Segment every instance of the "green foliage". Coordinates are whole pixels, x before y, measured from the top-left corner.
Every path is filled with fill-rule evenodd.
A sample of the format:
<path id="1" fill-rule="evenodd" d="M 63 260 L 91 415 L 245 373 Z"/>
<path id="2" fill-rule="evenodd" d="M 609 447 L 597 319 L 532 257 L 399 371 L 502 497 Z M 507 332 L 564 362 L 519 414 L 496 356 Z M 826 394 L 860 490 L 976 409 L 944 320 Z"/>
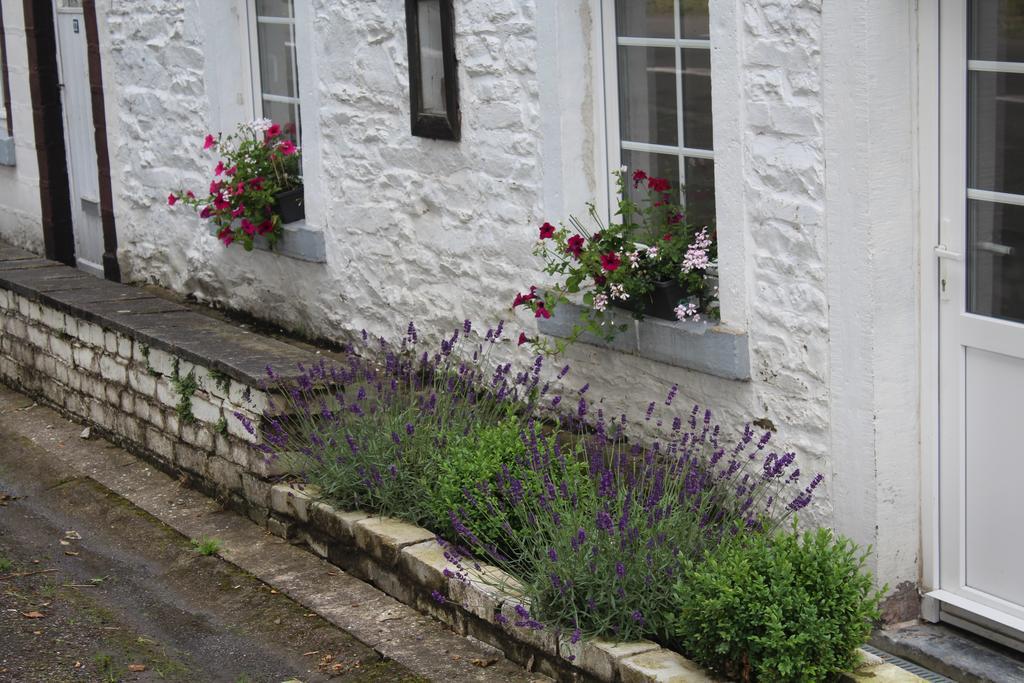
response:
<path id="1" fill-rule="evenodd" d="M 863 569 L 869 550 L 863 553 L 849 539 L 834 538 L 830 530 L 820 529 L 800 535 L 794 527 L 793 532 L 776 534 L 741 534 L 711 553 L 701 564 L 691 564 L 684 578 L 674 586 L 672 624 L 682 650 L 702 665 L 741 681 L 824 681 L 857 665 L 856 648 L 864 643 L 879 616 L 878 604 L 885 589 L 875 592 L 871 575 Z"/>
<path id="2" fill-rule="evenodd" d="M 8 558 L 0 556 L 0 574 L 6 573 L 11 570 L 13 566 L 13 562 Z"/>
<path id="3" fill-rule="evenodd" d="M 230 378 L 226 374 L 215 369 L 210 369 L 208 373 L 210 377 L 223 394 L 227 394 L 230 387 Z"/>
<path id="4" fill-rule="evenodd" d="M 220 434 L 226 436 L 228 433 L 228 425 L 227 420 L 223 415 L 218 421 L 215 426 L 216 431 Z"/>
<path id="5" fill-rule="evenodd" d="M 179 367 L 179 360 L 175 358 L 173 364 L 173 374 L 171 379 L 172 385 L 179 397 L 178 402 L 175 407 L 176 414 L 183 423 L 189 423 L 194 422 L 195 418 L 192 412 L 192 398 L 198 388 L 198 383 L 195 377 L 194 370 L 189 372 L 185 377 L 181 376 Z"/>
<path id="6" fill-rule="evenodd" d="M 215 538 L 205 538 L 201 539 L 193 539 L 191 542 L 192 549 L 204 556 L 211 556 L 216 554 L 222 547 L 222 542 Z"/>

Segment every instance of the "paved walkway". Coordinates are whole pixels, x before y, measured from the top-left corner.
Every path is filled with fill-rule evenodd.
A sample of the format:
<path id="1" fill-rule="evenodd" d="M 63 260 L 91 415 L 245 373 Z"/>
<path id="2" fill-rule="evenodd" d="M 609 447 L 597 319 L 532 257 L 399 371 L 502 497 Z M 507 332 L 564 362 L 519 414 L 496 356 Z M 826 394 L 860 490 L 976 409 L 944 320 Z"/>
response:
<path id="1" fill-rule="evenodd" d="M 299 548 L 287 544 L 242 517 L 229 512 L 109 443 L 80 437 L 82 427 L 18 394 L 0 386 L 0 681 L 311 681 L 334 680 L 369 681 L 540 681 L 483 644 L 457 636 L 439 624 Z M 202 556 L 191 546 L 190 539 L 217 539 L 219 556 Z"/>

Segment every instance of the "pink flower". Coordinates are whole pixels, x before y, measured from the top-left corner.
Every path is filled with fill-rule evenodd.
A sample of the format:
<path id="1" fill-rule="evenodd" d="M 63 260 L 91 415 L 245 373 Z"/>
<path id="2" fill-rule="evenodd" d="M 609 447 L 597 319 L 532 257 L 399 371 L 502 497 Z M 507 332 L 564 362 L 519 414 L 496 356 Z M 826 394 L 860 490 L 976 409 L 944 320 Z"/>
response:
<path id="1" fill-rule="evenodd" d="M 262 189 L 263 184 L 264 180 L 262 177 L 256 177 L 249 180 L 249 184 L 252 189 L 258 190 Z"/>
<path id="2" fill-rule="evenodd" d="M 556 228 L 548 222 L 546 222 L 539 228 L 539 233 L 540 239 L 548 239 L 554 236 Z"/>
<path id="3" fill-rule="evenodd" d="M 256 231 L 256 226 L 252 222 L 247 219 L 242 219 L 241 224 L 242 230 L 248 235 L 254 235 Z"/>
<path id="4" fill-rule="evenodd" d="M 216 181 L 212 181 L 209 187 L 209 193 L 212 195 L 218 194 L 220 191 L 222 185 L 222 181 L 218 181 L 214 180 Z"/>
<path id="5" fill-rule="evenodd" d="M 212 209 L 210 206 L 206 206 L 200 211 L 199 216 L 204 219 L 209 218 L 212 214 Z"/>
<path id="6" fill-rule="evenodd" d="M 232 211 L 232 217 L 237 218 L 243 215 L 245 211 L 245 207 L 244 204 L 240 204 L 237 208 Z"/>
<path id="7" fill-rule="evenodd" d="M 186 192 L 186 196 L 190 199 L 195 199 L 195 197 L 194 193 L 190 190 Z"/>
<path id="8" fill-rule="evenodd" d="M 270 140 L 277 137 L 281 135 L 282 130 L 280 124 L 274 123 L 268 127 L 265 133 L 265 139 Z"/>
<path id="9" fill-rule="evenodd" d="M 236 174 L 237 170 L 237 166 L 232 166 L 232 167 L 226 170 L 226 175 L 230 176 L 234 176 Z"/>
<path id="10" fill-rule="evenodd" d="M 523 305 L 536 298 L 536 286 L 531 286 L 529 293 L 524 294 L 522 293 L 517 293 L 513 303 L 513 308 Z"/>
<path id="11" fill-rule="evenodd" d="M 207 150 L 215 145 L 216 143 L 214 136 L 211 134 L 207 134 L 205 138 L 204 143 L 203 150 Z"/>
<path id="12" fill-rule="evenodd" d="M 529 341 L 525 333 L 526 332 L 521 332 L 518 339 L 517 343 L 518 347 Z"/>
<path id="13" fill-rule="evenodd" d="M 216 210 L 220 211 L 231 208 L 231 204 L 225 198 L 222 194 L 217 194 L 214 199 L 213 205 Z"/>
<path id="14" fill-rule="evenodd" d="M 168 196 L 167 202 L 169 206 L 174 206 L 178 199 L 173 193 Z"/>
<path id="15" fill-rule="evenodd" d="M 600 259 L 603 269 L 610 272 L 617 270 L 621 264 L 621 258 L 616 252 L 608 252 L 610 253 L 600 255 Z"/>
<path id="16" fill-rule="evenodd" d="M 215 176 L 219 176 L 223 173 L 225 169 L 223 161 L 221 159 L 218 163 L 214 170 Z"/>
<path id="17" fill-rule="evenodd" d="M 263 235 L 267 234 L 273 230 L 273 223 L 270 219 L 262 221 L 257 227 L 258 234 Z"/>
<path id="18" fill-rule="evenodd" d="M 551 314 L 549 310 L 547 310 L 543 302 L 539 303 L 535 312 L 535 318 L 542 318 L 549 319 L 551 318 Z"/>
<path id="19" fill-rule="evenodd" d="M 283 155 L 288 156 L 296 153 L 297 148 L 293 142 L 289 139 L 285 139 L 284 141 L 279 144 L 278 149 Z"/>
<path id="20" fill-rule="evenodd" d="M 229 246 L 234 240 L 234 236 L 230 228 L 231 227 L 226 227 L 219 231 L 217 236 L 220 241 L 222 241 L 225 246 Z"/>
<path id="21" fill-rule="evenodd" d="M 566 251 L 577 259 L 579 259 L 586 240 L 580 235 L 573 235 L 568 239 Z"/>

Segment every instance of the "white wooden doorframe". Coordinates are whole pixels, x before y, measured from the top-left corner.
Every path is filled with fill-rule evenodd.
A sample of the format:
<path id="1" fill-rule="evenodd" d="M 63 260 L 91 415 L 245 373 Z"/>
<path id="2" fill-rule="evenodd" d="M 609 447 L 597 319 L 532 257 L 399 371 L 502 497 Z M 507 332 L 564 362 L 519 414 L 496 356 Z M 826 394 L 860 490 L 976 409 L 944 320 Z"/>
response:
<path id="1" fill-rule="evenodd" d="M 978 390 L 980 377 L 1003 362 L 1016 374 L 1024 354 L 1024 328 L 1022 324 L 967 312 L 966 259 L 968 122 L 967 117 L 967 0 L 943 0 L 939 3 L 920 3 L 919 102 L 919 154 L 921 193 L 922 276 L 922 379 L 923 431 L 935 430 L 923 439 L 923 494 L 922 581 L 927 591 L 922 609 L 927 619 L 947 621 L 978 632 L 1012 647 L 1024 648 L 1024 601 L 1003 599 L 992 588 L 975 585 L 968 579 L 980 574 L 982 561 L 976 551 L 969 553 L 973 569 L 968 574 L 968 462 L 975 463 L 985 418 L 977 416 L 993 408 Z M 974 489 L 971 511 L 974 521 L 983 516 L 979 508 L 979 489 Z M 1024 543 L 1023 530 L 1004 540 L 1008 544 Z M 999 384 L 999 372 L 989 373 L 985 389 Z M 1019 499 L 1002 501 L 1009 515 L 1019 504 Z M 971 464 L 973 481 L 978 482 L 980 466 Z M 976 520 L 970 538 L 979 538 Z M 987 539 L 988 557 L 992 557 L 991 541 Z M 970 363 L 972 380 L 968 381 L 966 369 Z M 1024 567 L 1020 568 L 1020 581 L 1024 583 Z M 993 360 L 977 361 L 978 356 Z M 969 415 L 973 426 L 967 429 Z"/>

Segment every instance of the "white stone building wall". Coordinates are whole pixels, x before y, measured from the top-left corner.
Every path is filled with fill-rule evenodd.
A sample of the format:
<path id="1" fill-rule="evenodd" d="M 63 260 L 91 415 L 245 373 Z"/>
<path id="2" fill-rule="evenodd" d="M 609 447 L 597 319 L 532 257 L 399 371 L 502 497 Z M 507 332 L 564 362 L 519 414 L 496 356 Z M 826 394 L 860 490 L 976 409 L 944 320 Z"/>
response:
<path id="1" fill-rule="evenodd" d="M 14 166 L 0 166 L 0 236 L 15 245 L 41 253 L 43 249 L 43 238 L 40 223 L 41 217 L 38 167 L 35 147 L 31 97 L 29 85 L 23 11 L 21 3 L 8 0 L 2 7 L 5 33 L 16 162 Z M 0 135 L 6 135 L 5 129 Z"/>
<path id="2" fill-rule="evenodd" d="M 266 253 L 223 248 L 185 208 L 166 206 L 166 195 L 175 186 L 203 188 L 215 160 L 201 152 L 202 136 L 246 117 L 237 38 L 244 29 L 239 0 L 212 5 L 198 0 L 117 2 L 99 1 L 100 27 L 119 256 L 126 280 L 155 283 L 283 323 L 309 334 L 337 338 L 354 329 L 393 335 L 412 319 L 425 331 L 438 331 L 468 317 L 483 326 L 509 316 L 514 292 L 544 280 L 531 253 L 538 223 L 583 213 L 586 200 L 603 200 L 605 177 L 599 0 L 471 0 L 455 3 L 463 138 L 458 144 L 410 137 L 404 3 L 399 0 L 314 0 L 300 4 L 300 52 L 309 223 L 325 231 L 327 264 L 311 264 Z M 749 335 L 752 379 L 741 383 L 579 344 L 567 353 L 575 384 L 589 382 L 610 410 L 639 412 L 678 383 L 677 407 L 693 402 L 711 407 L 726 426 L 764 418 L 778 428 L 778 447 L 797 450 L 805 473 L 825 473 L 826 487 L 804 520 L 830 525 L 880 549 L 874 568 L 893 586 L 916 580 L 918 571 L 917 248 L 914 197 L 914 11 L 880 0 L 838 5 L 820 0 L 711 0 L 716 171 L 724 323 Z M 517 317 L 511 328 L 533 330 L 533 320 Z M 0 234 L 26 240 L 2 222 Z"/>

